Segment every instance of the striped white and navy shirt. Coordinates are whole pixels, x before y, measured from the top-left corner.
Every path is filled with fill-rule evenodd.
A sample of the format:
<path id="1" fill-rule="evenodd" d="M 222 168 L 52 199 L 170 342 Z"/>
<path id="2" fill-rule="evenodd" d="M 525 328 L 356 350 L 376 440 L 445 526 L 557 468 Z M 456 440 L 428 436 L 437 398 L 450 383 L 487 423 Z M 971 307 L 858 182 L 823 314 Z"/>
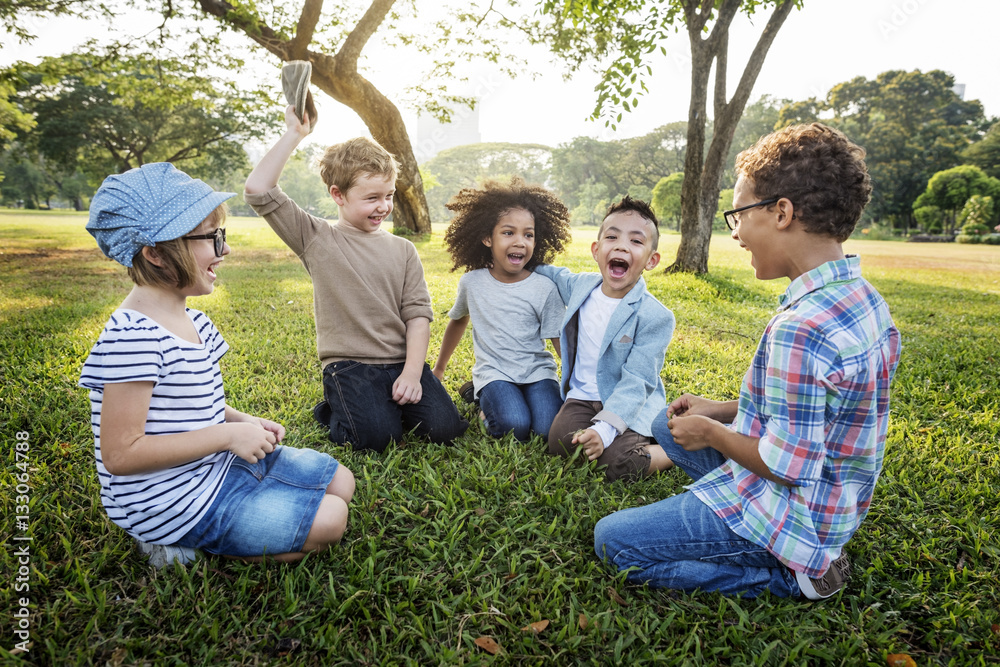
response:
<path id="1" fill-rule="evenodd" d="M 102 501 L 111 520 L 139 540 L 161 544 L 174 544 L 203 517 L 216 495 L 235 455 L 225 450 L 163 470 L 132 475 L 110 475 L 103 464 L 100 441 L 103 390 L 106 383 L 153 382 L 153 392 L 145 427 L 146 435 L 173 434 L 201 429 L 225 421 L 225 399 L 219 361 L 229 347 L 205 313 L 188 308 L 187 312 L 202 342 L 194 343 L 181 339 L 138 311 L 119 309 L 113 313 L 83 367 L 79 384 L 90 390 L 91 418 Z"/>

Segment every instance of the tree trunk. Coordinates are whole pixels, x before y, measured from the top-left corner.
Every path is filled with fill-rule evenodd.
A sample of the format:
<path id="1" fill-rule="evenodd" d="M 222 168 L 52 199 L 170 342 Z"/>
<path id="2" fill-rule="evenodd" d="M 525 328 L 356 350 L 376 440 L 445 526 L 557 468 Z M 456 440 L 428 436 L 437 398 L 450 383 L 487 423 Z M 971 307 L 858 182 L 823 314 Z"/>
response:
<path id="1" fill-rule="evenodd" d="M 358 23 L 350 32 L 338 52 L 332 56 L 309 49 L 322 7 L 322 0 L 304 0 L 295 34 L 290 38 L 281 36 L 257 17 L 250 19 L 238 12 L 225 0 L 199 0 L 202 10 L 223 20 L 286 62 L 292 60 L 309 60 L 312 64 L 312 82 L 335 100 L 349 107 L 361 117 L 377 142 L 395 156 L 400 165 L 396 188 L 393 217 L 395 225 L 423 233 L 431 232 L 431 222 L 418 166 L 407 131 L 398 108 L 376 89 L 374 85 L 358 73 L 357 65 L 362 49 L 387 16 L 396 0 L 374 0 Z"/>
<path id="2" fill-rule="evenodd" d="M 400 167 L 396 185 L 393 216 L 394 224 L 421 233 L 430 233 L 431 221 L 419 169 L 403 119 L 397 107 L 368 81 L 356 73 L 342 73 L 332 57 L 310 54 L 313 64 L 312 81 L 322 90 L 357 113 L 369 129 L 374 139 L 397 158 Z"/>
<path id="3" fill-rule="evenodd" d="M 681 240 L 674 263 L 666 268 L 666 272 L 681 271 L 707 273 L 707 261 L 711 232 L 711 224 L 706 228 L 702 221 L 702 178 L 704 166 L 705 124 L 705 111 L 707 104 L 707 82 L 712 60 L 699 37 L 697 42 L 692 39 L 692 75 L 687 132 L 687 144 L 681 198 L 681 220 L 680 224 Z"/>
<path id="4" fill-rule="evenodd" d="M 709 16 L 708 9 L 713 3 L 695 0 L 686 0 L 684 4 L 685 20 L 692 52 L 692 83 L 682 200 L 681 242 L 674 263 L 666 268 L 669 273 L 678 271 L 704 273 L 708 271 L 708 260 L 713 221 L 717 210 L 722 176 L 734 133 L 767 53 L 778 31 L 795 4 L 795 0 L 784 0 L 776 6 L 747 63 L 731 100 L 726 101 L 726 84 L 729 28 L 741 4 L 741 0 L 723 0 L 715 10 L 715 23 L 707 37 L 702 38 Z M 707 85 L 713 61 L 717 64 L 715 75 L 713 137 L 706 153 L 705 148 L 705 127 L 707 111 Z"/>

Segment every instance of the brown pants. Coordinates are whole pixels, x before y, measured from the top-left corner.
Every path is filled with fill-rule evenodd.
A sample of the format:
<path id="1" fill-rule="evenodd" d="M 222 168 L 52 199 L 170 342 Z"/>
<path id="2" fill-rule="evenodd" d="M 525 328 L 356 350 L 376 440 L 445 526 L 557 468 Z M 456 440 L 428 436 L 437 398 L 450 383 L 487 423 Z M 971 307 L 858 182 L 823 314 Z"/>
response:
<path id="1" fill-rule="evenodd" d="M 607 481 L 621 480 L 634 481 L 648 475 L 650 456 L 646 448 L 654 442 L 649 438 L 629 429 L 617 437 L 597 460 L 598 465 L 606 466 L 605 473 Z M 572 444 L 572 438 L 577 431 L 592 426 L 592 419 L 604 408 L 600 401 L 586 401 L 570 398 L 564 403 L 550 427 L 547 448 L 550 455 L 568 456 L 574 452 L 577 446 Z"/>

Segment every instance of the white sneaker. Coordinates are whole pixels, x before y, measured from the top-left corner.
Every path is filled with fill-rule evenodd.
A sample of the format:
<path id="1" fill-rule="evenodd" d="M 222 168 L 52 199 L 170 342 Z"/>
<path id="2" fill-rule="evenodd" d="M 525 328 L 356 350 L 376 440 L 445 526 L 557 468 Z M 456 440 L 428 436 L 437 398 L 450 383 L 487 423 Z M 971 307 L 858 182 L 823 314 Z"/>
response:
<path id="1" fill-rule="evenodd" d="M 193 562 L 198 559 L 198 554 L 195 549 L 173 545 L 164 545 L 154 544 L 137 540 L 137 544 L 140 552 L 148 556 L 148 560 L 151 565 L 158 569 L 170 564 L 176 560 L 179 564 L 184 565 Z"/>
<path id="2" fill-rule="evenodd" d="M 846 554 L 842 554 L 840 557 L 831 562 L 829 569 L 820 578 L 811 578 L 800 572 L 795 572 L 797 582 L 803 595 L 809 600 L 821 600 L 831 597 L 843 588 L 850 575 L 850 564 Z"/>

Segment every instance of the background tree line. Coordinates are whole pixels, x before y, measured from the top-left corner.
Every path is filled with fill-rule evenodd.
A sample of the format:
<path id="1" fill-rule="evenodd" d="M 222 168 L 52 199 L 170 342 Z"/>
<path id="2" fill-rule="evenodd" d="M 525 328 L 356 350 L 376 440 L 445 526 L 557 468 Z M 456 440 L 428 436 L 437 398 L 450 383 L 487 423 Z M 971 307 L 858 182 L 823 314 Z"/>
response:
<path id="1" fill-rule="evenodd" d="M 575 0 L 502 1 L 441 8 L 444 19 L 418 23 L 415 3 L 392 0 L 303 1 L 300 7 L 220 0 L 201 0 L 193 6 L 148 1 L 165 18 L 153 38 L 84 47 L 80 52 L 47 58 L 37 65 L 19 63 L 0 74 L 0 194 L 5 202 L 40 208 L 59 198 L 81 209 L 103 175 L 155 160 L 171 161 L 214 185 L 238 191 L 250 163 L 241 147 L 263 135 L 270 98 L 235 86 L 232 77 L 205 74 L 223 53 L 239 69 L 219 37 L 224 30 L 243 35 L 253 48 L 279 60 L 308 59 L 313 63 L 313 84 L 360 115 L 376 138 L 396 154 L 402 164 L 394 222 L 420 232 L 449 217 L 444 204 L 458 189 L 516 173 L 544 183 L 561 194 L 579 224 L 596 223 L 608 202 L 625 194 L 651 200 L 666 223 L 683 234 L 674 269 L 707 271 L 708 239 L 722 223 L 718 211 L 731 203 L 734 155 L 767 132 L 791 123 L 819 120 L 839 127 L 866 148 L 876 192 L 867 217 L 887 230 L 952 232 L 970 217 L 981 226 L 994 222 L 1000 131 L 985 118 L 981 104 L 957 97 L 952 76 L 942 71 L 886 72 L 870 81 L 862 77 L 836 85 L 825 98 L 796 101 L 763 98 L 747 106 L 749 95 L 776 32 L 800 0 L 619 0 L 601 5 Z M 641 137 L 604 141 L 583 136 L 558 146 L 487 144 L 452 148 L 418 167 L 397 107 L 360 74 L 359 59 L 369 40 L 394 38 L 416 52 L 435 53 L 431 69 L 412 88 L 419 108 L 446 120 L 453 105 L 473 102 L 448 92 L 456 60 L 484 57 L 513 71 L 519 60 L 504 42 L 514 28 L 549 47 L 572 67 L 588 65 L 602 74 L 592 117 L 613 129 L 653 81 L 647 54 L 662 47 L 669 34 L 687 29 L 692 57 L 691 104 L 688 121 L 672 121 Z M 738 12 L 768 19 L 731 95 L 725 90 L 729 26 Z M 21 20 L 30 14 L 94 12 L 114 16 L 116 0 L 76 0 L 66 4 L 22 3 L 0 11 L 7 31 L 24 40 L 32 36 Z M 308 209 L 327 215 L 332 208 L 309 166 L 310 155 L 301 155 L 292 166 L 308 175 L 298 196 Z M 958 166 L 981 170 L 941 179 L 937 188 L 928 186 L 935 174 Z M 708 90 L 708 76 L 714 68 L 716 83 Z M 956 187 L 968 195 L 956 205 Z"/>
<path id="2" fill-rule="evenodd" d="M 191 63 L 107 56 L 96 62 L 73 54 L 8 72 L 0 84 L 0 95 L 6 90 L 4 127 L 7 146 L 0 158 L 0 190 L 4 205 L 47 206 L 56 198 L 80 208 L 104 175 L 149 161 L 169 160 L 217 186 L 239 190 L 250 164 L 242 144 L 260 136 L 266 124 L 252 95 L 241 94 L 215 79 L 193 75 Z M 746 108 L 734 133 L 721 182 L 720 210 L 731 201 L 735 155 L 766 133 L 789 124 L 819 120 L 839 127 L 865 148 L 875 190 L 865 221 L 903 232 L 951 233 L 966 220 L 961 213 L 971 196 L 987 197 L 985 225 L 997 218 L 992 201 L 1000 200 L 1000 123 L 989 124 L 979 103 L 957 97 L 952 76 L 940 71 L 889 71 L 870 81 L 860 77 L 833 87 L 824 100 L 788 101 L 764 96 Z M 580 137 L 554 147 L 535 144 L 485 143 L 449 148 L 421 165 L 430 218 L 441 223 L 450 219 L 445 204 L 460 188 L 477 186 L 483 179 L 517 176 L 548 185 L 562 197 L 577 224 L 597 224 L 608 204 L 626 194 L 651 201 L 668 229 L 679 230 L 687 127 L 679 120 L 636 138 L 608 140 Z M 321 147 L 309 146 L 292 161 L 286 183 L 299 203 L 319 215 L 337 214 L 313 168 Z"/>
<path id="3" fill-rule="evenodd" d="M 721 180 L 719 212 L 731 204 L 735 156 L 768 132 L 796 123 L 819 121 L 838 127 L 865 148 L 875 191 L 863 223 L 901 232 L 952 233 L 964 220 L 962 209 L 973 195 L 1000 200 L 1000 123 L 986 119 L 979 101 L 964 101 L 955 93 L 953 76 L 941 71 L 888 71 L 869 81 L 861 77 L 834 86 L 824 100 L 776 100 L 766 95 L 747 107 L 735 130 Z M 679 120 L 638 138 L 604 141 L 582 136 L 553 148 L 531 146 L 535 159 L 520 172 L 556 190 L 579 224 L 597 224 L 608 203 L 626 194 L 650 200 L 667 227 L 680 230 L 683 168 L 686 157 L 686 126 Z M 446 150 L 422 166 L 437 181 L 433 194 L 428 194 L 434 220 L 447 220 L 448 214 L 443 205 L 449 195 L 484 178 L 502 178 L 512 173 L 510 164 L 497 158 L 523 149 L 517 144 L 481 144 Z M 996 223 L 999 212 L 990 207 L 984 221 Z M 716 217 L 714 229 L 724 229 L 720 215 Z"/>

